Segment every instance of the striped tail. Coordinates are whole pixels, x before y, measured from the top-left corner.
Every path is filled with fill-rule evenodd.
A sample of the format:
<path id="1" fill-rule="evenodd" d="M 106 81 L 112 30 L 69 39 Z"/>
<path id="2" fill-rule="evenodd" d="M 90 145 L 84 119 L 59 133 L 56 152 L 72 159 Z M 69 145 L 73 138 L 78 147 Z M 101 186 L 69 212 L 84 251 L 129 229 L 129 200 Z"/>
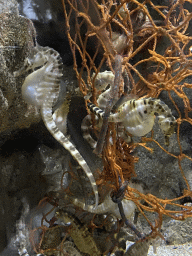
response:
<path id="1" fill-rule="evenodd" d="M 95 214 L 105 214 L 110 213 L 115 216 L 119 219 L 121 219 L 121 217 L 117 203 L 114 203 L 110 195 L 112 193 L 109 193 L 101 204 L 99 204 L 97 208 L 93 208 L 95 207 L 92 205 L 84 205 L 86 204 L 82 201 L 76 198 L 72 198 L 65 194 L 62 198 L 63 198 L 72 202 L 73 204 L 74 205 L 81 208 L 86 211 Z M 124 210 L 125 216 L 129 219 L 133 214 L 136 208 L 136 206 L 134 202 L 130 200 L 126 199 L 123 199 L 122 202 Z"/>
<path id="2" fill-rule="evenodd" d="M 111 198 L 109 193 L 105 198 L 104 202 L 98 205 L 98 207 L 96 208 L 92 205 L 87 205 L 82 201 L 76 198 L 69 197 L 69 196 L 65 194 L 64 197 L 64 199 L 69 200 L 76 206 L 91 213 L 98 214 L 105 214 L 109 212 L 114 208 L 117 208 L 117 204 L 114 203 Z"/>
<path id="3" fill-rule="evenodd" d="M 98 117 L 103 118 L 104 114 L 104 111 L 100 108 L 96 106 L 96 105 L 91 102 L 89 103 L 87 103 L 87 105 L 91 112 L 95 113 Z"/>
<path id="4" fill-rule="evenodd" d="M 83 137 L 90 145 L 93 149 L 96 147 L 97 141 L 91 136 L 90 131 L 93 130 L 92 125 L 91 115 L 86 115 L 81 124 L 81 129 Z M 97 128 L 99 124 L 99 118 L 96 116 L 95 115 L 96 124 Z"/>
<path id="5" fill-rule="evenodd" d="M 79 152 L 75 147 L 64 135 L 57 127 L 53 119 L 52 112 L 52 106 L 51 101 L 49 104 L 49 99 L 47 98 L 44 102 L 44 103 L 41 109 L 41 114 L 45 125 L 54 138 L 67 150 L 69 151 L 71 155 L 75 158 L 81 167 L 82 167 L 90 181 L 93 191 L 95 195 L 95 203 L 94 207 L 97 208 L 98 206 L 98 202 L 99 202 L 97 186 L 95 180 L 91 171 L 89 167 L 84 159 Z"/>

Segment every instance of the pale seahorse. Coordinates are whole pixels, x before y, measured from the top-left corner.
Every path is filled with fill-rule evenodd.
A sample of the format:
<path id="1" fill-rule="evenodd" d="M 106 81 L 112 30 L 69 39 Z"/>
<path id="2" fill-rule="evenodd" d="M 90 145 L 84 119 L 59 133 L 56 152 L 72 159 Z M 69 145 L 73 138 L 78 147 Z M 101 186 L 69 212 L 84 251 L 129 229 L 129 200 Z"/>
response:
<path id="1" fill-rule="evenodd" d="M 62 61 L 58 52 L 48 47 L 43 47 L 37 46 L 35 50 L 38 51 L 37 52 L 32 59 L 27 58 L 25 61 L 25 66 L 21 71 L 17 71 L 14 75 L 18 75 L 23 72 L 23 70 L 33 70 L 33 72 L 26 77 L 24 82 L 22 86 L 22 95 L 24 100 L 29 104 L 33 105 L 41 110 L 41 114 L 45 125 L 54 138 L 74 157 L 85 172 L 91 183 L 92 188 L 95 195 L 95 207 L 97 208 L 99 199 L 98 198 L 98 192 L 96 183 L 92 173 L 89 167 L 84 159 L 76 148 L 68 139 L 58 128 L 53 118 L 52 109 L 58 98 L 60 89 L 60 81 L 62 74 Z M 38 69 L 34 71 L 37 67 Z"/>
<path id="2" fill-rule="evenodd" d="M 111 71 L 105 71 L 97 74 L 96 79 L 95 77 L 95 73 L 93 73 L 92 80 L 95 78 L 94 83 L 95 88 L 97 91 L 106 90 L 98 96 L 97 102 L 98 106 L 103 110 L 105 109 L 107 103 L 110 99 L 112 84 L 113 86 L 115 76 L 114 75 Z M 97 142 L 91 135 L 92 129 L 92 120 L 91 115 L 87 115 L 83 120 L 81 126 L 82 133 L 85 140 L 87 140 L 91 147 L 95 149 Z M 117 127 L 117 132 L 118 136 L 128 143 L 132 140 L 130 137 L 126 132 L 123 125 L 120 122 Z M 98 130 L 100 130 L 102 125 L 102 119 L 101 119 L 96 116 L 95 117 L 95 124 Z M 88 98 L 86 95 L 86 99 L 88 99 L 91 97 L 91 93 L 89 91 L 88 96 Z M 117 95 L 114 101 L 118 101 L 120 97 Z M 107 89 L 105 88 L 109 85 L 111 86 Z M 123 101 L 128 98 L 124 97 Z"/>
<path id="3" fill-rule="evenodd" d="M 130 100 L 124 103 L 118 108 L 117 113 L 111 113 L 109 117 L 109 122 L 118 122 L 122 123 L 126 130 L 128 132 L 134 136 L 143 136 L 152 130 L 154 124 L 155 118 L 154 113 L 158 114 L 158 122 L 160 127 L 164 134 L 165 138 L 165 144 L 169 146 L 169 138 L 174 132 L 175 127 L 176 123 L 176 120 L 168 106 L 162 101 L 158 99 L 152 98 L 145 98 L 147 99 Z M 104 114 L 104 111 L 92 103 L 88 103 L 88 106 L 91 111 L 95 113 L 98 117 L 102 118 Z"/>

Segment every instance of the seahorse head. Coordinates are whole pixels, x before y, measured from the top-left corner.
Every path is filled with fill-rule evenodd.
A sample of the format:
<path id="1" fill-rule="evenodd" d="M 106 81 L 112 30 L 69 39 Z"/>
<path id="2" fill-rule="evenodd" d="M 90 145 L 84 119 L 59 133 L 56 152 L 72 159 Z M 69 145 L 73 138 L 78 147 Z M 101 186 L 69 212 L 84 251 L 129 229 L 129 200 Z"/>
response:
<path id="1" fill-rule="evenodd" d="M 165 145 L 167 145 L 168 147 L 169 143 L 169 138 L 175 131 L 175 129 L 176 121 L 174 116 L 169 117 L 165 118 L 162 121 L 160 117 L 159 120 L 159 125 L 164 134 L 165 138 Z"/>
<path id="2" fill-rule="evenodd" d="M 114 83 L 114 74 L 110 71 L 106 71 L 104 72 L 98 73 L 94 83 L 96 89 L 99 90 L 104 90 L 109 83 L 110 85 Z M 94 79 L 95 75 L 95 73 L 93 73 L 92 77 L 92 81 Z"/>
<path id="3" fill-rule="evenodd" d="M 26 67 L 26 71 L 30 70 L 30 69 L 34 70 L 34 69 L 42 66 L 46 63 L 47 59 L 47 57 L 42 53 L 44 52 L 39 52 L 32 58 L 26 58 L 24 65 Z"/>

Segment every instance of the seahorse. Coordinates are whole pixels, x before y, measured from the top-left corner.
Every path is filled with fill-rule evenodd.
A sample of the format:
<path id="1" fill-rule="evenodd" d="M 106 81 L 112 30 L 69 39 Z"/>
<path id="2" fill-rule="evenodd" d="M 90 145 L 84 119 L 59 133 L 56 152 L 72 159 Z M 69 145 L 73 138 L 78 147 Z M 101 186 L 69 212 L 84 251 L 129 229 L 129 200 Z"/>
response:
<path id="1" fill-rule="evenodd" d="M 93 73 L 91 80 L 92 79 L 93 82 L 94 80 L 94 86 L 97 91 L 101 91 L 106 89 L 107 85 L 110 84 L 114 83 L 114 76 L 115 78 L 114 74 L 110 71 L 106 71 L 102 72 L 99 72 L 95 78 L 95 75 L 97 74 Z M 87 95 L 84 97 L 87 101 L 92 95 L 92 93 L 90 90 Z"/>
<path id="2" fill-rule="evenodd" d="M 154 114 L 157 113 L 158 115 L 158 122 L 160 127 L 164 134 L 165 138 L 165 144 L 169 146 L 169 138 L 174 132 L 174 128 L 176 124 L 176 120 L 168 106 L 162 101 L 158 99 L 152 98 L 145 98 L 147 99 L 130 100 L 124 103 L 118 108 L 117 113 L 111 113 L 109 117 L 109 122 L 119 122 L 123 124 L 127 132 L 128 132 L 134 136 L 143 136 L 152 130 L 154 124 L 155 118 Z M 91 111 L 95 113 L 98 117 L 102 118 L 104 114 L 104 111 L 92 103 L 88 103 L 88 106 Z"/>
<path id="3" fill-rule="evenodd" d="M 98 196 L 98 192 L 96 183 L 92 173 L 89 167 L 84 159 L 79 152 L 75 147 L 68 139 L 58 128 L 53 118 L 52 109 L 57 100 L 59 95 L 60 85 L 60 81 L 62 74 L 62 61 L 60 56 L 58 52 L 48 47 L 43 47 L 37 46 L 37 52 L 32 59 L 27 58 L 25 62 L 26 70 L 33 69 L 33 72 L 26 77 L 22 86 L 22 94 L 23 98 L 27 103 L 35 106 L 41 110 L 41 115 L 45 125 L 48 130 L 57 141 L 74 157 L 85 172 L 91 183 L 93 191 L 95 195 L 95 206 L 97 209 L 99 199 Z M 15 75 L 17 75 L 23 72 L 23 67 L 21 71 L 17 71 Z M 34 71 L 35 68 L 39 68 L 38 69 Z"/>
<path id="4" fill-rule="evenodd" d="M 98 100 L 97 98 L 97 103 L 100 108 L 104 110 L 108 101 L 110 97 L 111 85 L 114 83 L 114 74 L 110 71 L 105 71 L 103 72 L 99 72 L 96 77 L 94 83 L 95 89 L 98 91 L 105 90 L 105 91 L 99 95 Z M 97 141 L 92 137 L 90 133 L 92 129 L 92 120 L 91 115 L 87 115 L 83 120 L 81 124 L 81 128 L 83 136 L 84 139 L 87 140 L 91 147 L 94 148 L 96 147 Z M 119 123 L 117 128 L 118 136 L 122 137 L 127 143 L 130 142 L 130 136 L 126 134 L 125 130 L 124 132 L 124 126 Z M 100 129 L 102 125 L 102 120 L 96 116 L 95 115 L 95 120 L 97 129 L 100 130 Z M 89 97 L 86 96 L 86 100 L 90 98 L 91 94 L 89 92 Z M 93 73 L 92 77 L 92 81 L 95 76 L 95 73 Z M 110 86 L 107 90 L 106 90 L 105 89 L 109 84 Z M 118 101 L 119 97 L 117 94 L 116 101 Z"/>

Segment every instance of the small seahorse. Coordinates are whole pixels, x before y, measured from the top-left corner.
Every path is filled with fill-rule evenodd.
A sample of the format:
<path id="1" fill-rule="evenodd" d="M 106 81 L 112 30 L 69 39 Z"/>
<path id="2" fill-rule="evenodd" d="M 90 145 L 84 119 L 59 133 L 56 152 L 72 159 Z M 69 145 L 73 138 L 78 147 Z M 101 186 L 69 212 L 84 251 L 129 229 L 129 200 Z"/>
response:
<path id="1" fill-rule="evenodd" d="M 165 144 L 169 146 L 169 138 L 174 132 L 174 128 L 176 124 L 176 120 L 168 106 L 162 101 L 158 99 L 150 98 L 145 98 L 147 99 L 130 100 L 122 104 L 118 109 L 117 113 L 110 114 L 109 118 L 109 122 L 119 122 L 123 124 L 127 132 L 128 132 L 134 136 L 143 136 L 152 130 L 154 124 L 155 118 L 154 113 L 157 113 L 159 118 L 158 122 L 162 131 L 163 131 L 165 138 Z M 96 106 L 92 103 L 88 103 L 88 106 L 92 112 L 93 112 L 101 118 L 103 117 L 104 111 Z"/>
<path id="2" fill-rule="evenodd" d="M 110 71 L 106 71 L 102 72 L 99 72 L 95 78 L 95 73 L 93 73 L 92 78 L 92 79 L 94 82 L 94 86 L 96 90 L 96 94 L 100 91 L 105 90 L 107 86 L 107 85 L 111 84 L 110 85 L 114 83 L 114 74 Z M 93 148 L 95 148 L 97 144 L 97 142 L 96 140 L 92 138 L 91 134 L 90 134 L 93 128 L 92 127 L 92 120 L 91 115 L 86 115 L 81 124 L 81 129 L 83 137 L 90 145 Z M 107 101 L 107 98 L 105 98 L 109 95 L 110 89 L 110 88 L 108 89 L 102 93 L 100 95 L 97 100 L 97 103 L 101 109 L 104 109 L 106 105 Z M 99 131 L 102 125 L 102 120 L 97 117 L 95 117 L 96 126 Z M 92 93 L 90 91 L 85 97 L 86 101 L 87 100 L 92 96 Z"/>
<path id="3" fill-rule="evenodd" d="M 69 151 L 83 169 L 90 181 L 95 195 L 95 208 L 98 204 L 98 192 L 96 183 L 92 173 L 89 167 L 84 159 L 76 148 L 58 128 L 53 118 L 52 109 L 57 100 L 59 95 L 60 85 L 60 81 L 62 74 L 62 61 L 58 52 L 48 47 L 42 47 L 38 46 L 37 52 L 33 59 L 26 59 L 25 64 L 27 66 L 26 70 L 34 69 L 38 67 L 38 69 L 34 71 L 26 77 L 24 82 L 22 86 L 22 95 L 24 100 L 29 104 L 31 104 L 41 109 L 41 114 L 45 125 L 54 138 L 67 150 Z M 19 70 L 16 75 L 20 74 Z"/>
<path id="4" fill-rule="evenodd" d="M 106 71 L 102 72 L 99 72 L 95 78 L 95 75 L 97 74 L 93 73 L 92 77 L 92 81 L 94 81 L 94 86 L 97 91 L 101 91 L 106 89 L 107 85 L 110 84 L 114 83 L 114 74 L 110 71 Z M 92 93 L 90 90 L 87 95 L 84 97 L 87 101 L 92 95 Z"/>
<path id="5" fill-rule="evenodd" d="M 97 100 L 97 102 L 98 106 L 102 109 L 105 109 L 106 106 L 108 101 L 110 98 L 111 94 L 111 90 L 113 86 L 114 82 L 114 78 L 115 78 L 114 74 L 110 71 L 106 71 L 98 73 L 97 77 L 96 77 L 94 85 L 97 90 L 105 90 L 103 93 L 100 94 Z M 118 94 L 114 100 L 116 100 L 116 102 L 119 98 Z M 106 90 L 107 85 L 110 85 L 109 89 Z M 93 74 L 94 76 L 94 73 Z"/>
<path id="6" fill-rule="evenodd" d="M 98 91 L 105 90 L 103 93 L 100 94 L 97 100 L 97 103 L 100 108 L 104 110 L 109 99 L 110 99 L 111 89 L 114 82 L 114 74 L 110 71 L 105 71 L 97 74 L 97 75 L 94 82 L 95 89 Z M 91 115 L 87 115 L 83 120 L 81 126 L 82 133 L 85 140 L 87 140 L 91 147 L 94 148 L 96 147 L 97 141 L 92 137 L 90 133 L 92 130 L 92 120 Z M 118 136 L 119 136 L 124 139 L 127 143 L 130 142 L 130 136 L 125 133 L 123 125 L 119 124 L 118 125 L 117 130 Z M 95 117 L 96 126 L 98 130 L 100 130 L 102 125 L 102 121 L 99 117 Z M 89 97 L 85 96 L 88 97 L 85 99 L 90 99 L 91 94 L 89 92 Z M 118 101 L 119 99 L 118 94 L 115 100 Z M 109 84 L 110 86 L 106 91 L 105 89 Z M 95 76 L 95 73 L 93 73 L 92 78 L 92 80 Z M 125 101 L 125 99 L 122 100 Z"/>

